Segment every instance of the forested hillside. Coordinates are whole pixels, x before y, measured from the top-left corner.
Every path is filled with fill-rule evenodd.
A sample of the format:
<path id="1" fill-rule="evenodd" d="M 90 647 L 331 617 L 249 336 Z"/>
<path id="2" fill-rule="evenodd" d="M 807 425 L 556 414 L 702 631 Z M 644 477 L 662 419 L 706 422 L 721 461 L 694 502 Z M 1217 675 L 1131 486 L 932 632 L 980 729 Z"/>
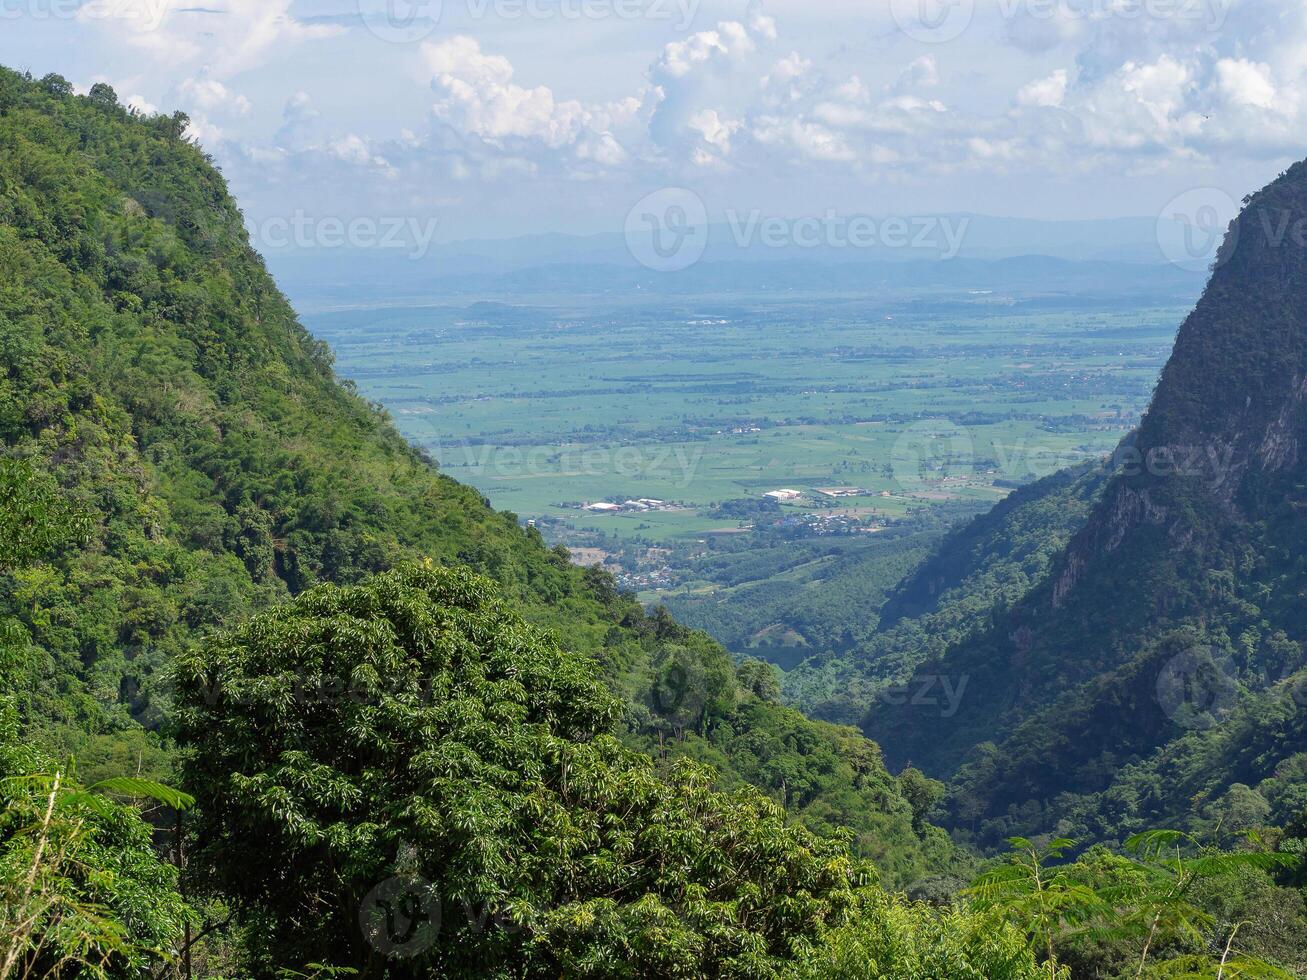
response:
<path id="1" fill-rule="evenodd" d="M 1307 969 L 1295 832 L 1268 839 L 1142 834 L 1115 851 L 1019 841 L 966 888 L 967 858 L 928 819 L 944 788 L 912 767 L 892 776 L 876 742 L 784 707 L 770 666 L 734 660 L 713 640 L 639 604 L 437 470 L 333 374 L 329 352 L 304 331 L 252 248 L 219 172 L 188 137 L 185 116 L 137 116 L 103 84 L 79 98 L 65 80 L 0 71 L 0 918 L 0 977 L 502 978 L 569 977 L 938 978 L 1021 980 L 1075 976 L 1289 976 Z M 1021 523 L 1022 506 L 1045 508 L 1035 524 L 1095 496 L 1086 476 L 1036 489 L 982 532 L 966 562 L 929 566 L 941 621 L 971 636 L 988 607 L 948 598 L 978 580 L 1019 594 L 1046 575 L 1048 550 L 1033 538 L 991 561 L 1000 527 Z M 902 664 L 920 659 L 904 633 Z"/>
<path id="2" fill-rule="evenodd" d="M 1088 465 L 1075 470 L 1062 471 L 1016 491 L 990 511 L 954 529 L 926 559 L 892 589 L 875 616 L 879 623 L 845 653 L 811 658 L 785 675 L 786 697 L 810 715 L 855 725 L 874 715 L 879 704 L 917 700 L 916 707 L 938 713 L 948 712 L 966 696 L 967 679 L 950 677 L 915 686 L 904 683 L 915 668 L 963 640 L 988 630 L 1003 611 L 1019 602 L 1048 576 L 1057 554 L 1083 522 L 1107 478 L 1102 465 Z"/>
<path id="3" fill-rule="evenodd" d="M 43 659 L 24 698 L 52 748 L 77 750 L 85 768 L 141 755 L 162 776 L 169 768 L 161 732 L 170 716 L 167 664 L 212 631 L 320 582 L 350 583 L 412 555 L 465 564 L 493 578 L 532 622 L 557 630 L 572 649 L 595 658 L 627 706 L 621 723 L 630 741 L 669 757 L 687 753 L 712 759 L 729 786 L 753 782 L 819 826 L 849 826 L 889 875 L 904 882 L 952 862 L 943 836 L 913 831 L 914 813 L 882 766 L 877 749 L 852 732 L 814 725 L 777 703 L 772 683 L 755 669 L 741 682 L 721 647 L 663 617 L 650 618 L 601 573 L 577 569 L 509 515 L 494 513 L 475 492 L 442 476 L 399 437 L 382 411 L 351 394 L 333 375 L 329 351 L 305 332 L 254 252 L 220 176 L 185 138 L 182 117 L 133 118 L 104 87 L 77 99 L 55 78 L 36 84 L 5 72 L 0 79 L 0 329 L 4 363 L 0 424 L 8 452 L 48 470 L 90 522 L 89 539 L 12 578 L 3 596 L 8 612 L 23 624 Z"/>
<path id="4" fill-rule="evenodd" d="M 1307 243 L 1296 233 L 1307 219 L 1307 166 L 1298 164 L 1250 200 L 1229 231 L 1209 285 L 1185 323 L 1139 432 L 1106 464 L 1111 476 L 1065 542 L 1063 529 L 1050 522 L 1045 537 L 1058 545 L 1047 574 L 1015 604 L 994 603 L 990 627 L 935 649 L 906 683 L 909 688 L 939 677 L 966 684 L 966 693 L 947 716 L 907 704 L 875 704 L 866 716 L 865 729 L 888 745 L 897 764 L 910 759 L 936 776 L 953 779 L 949 816 L 954 825 L 990 845 L 1010 834 L 1049 830 L 1116 838 L 1160 822 L 1201 828 L 1286 826 L 1300 820 L 1307 797 L 1307 679 L 1304 554 L 1307 414 Z"/>

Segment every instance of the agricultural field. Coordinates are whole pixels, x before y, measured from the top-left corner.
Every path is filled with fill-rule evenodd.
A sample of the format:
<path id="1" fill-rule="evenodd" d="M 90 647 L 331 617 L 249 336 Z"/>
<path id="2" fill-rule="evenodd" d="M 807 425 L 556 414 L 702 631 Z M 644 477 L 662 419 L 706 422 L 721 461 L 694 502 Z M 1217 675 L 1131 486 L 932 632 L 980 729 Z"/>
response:
<path id="1" fill-rule="evenodd" d="M 1111 450 L 1141 416 L 1184 312 L 1182 306 L 977 291 L 943 295 L 905 290 L 890 299 L 842 296 L 609 299 L 523 298 L 511 304 L 480 301 L 326 311 L 309 316 L 309 326 L 336 349 L 340 372 L 390 410 L 404 434 L 427 450 L 446 473 L 481 490 L 495 506 L 534 523 L 551 542 L 567 545 L 578 562 L 601 565 L 647 602 L 666 602 L 683 621 L 706 628 L 736 652 L 752 652 L 788 667 L 812 649 L 839 649 L 873 626 L 884 597 L 953 523 L 985 510 L 1022 483 Z"/>
<path id="2" fill-rule="evenodd" d="M 841 513 L 868 520 L 894 521 L 919 508 L 955 500 L 988 505 L 1019 483 L 1111 449 L 1144 407 L 1181 315 L 1177 308 L 1137 311 L 1023 310 L 978 299 L 970 303 L 903 302 L 890 305 L 862 300 L 747 303 L 695 301 L 581 307 L 486 304 L 318 313 L 309 325 L 337 350 L 341 372 L 392 412 L 404 433 L 429 451 L 447 473 L 482 490 L 496 506 L 544 523 L 658 542 L 737 530 L 742 522 L 712 516 L 714 504 L 793 488 L 801 496 L 780 502 L 786 515 Z M 580 507 L 642 499 L 659 501 L 653 508 L 595 512 Z M 817 489 L 853 491 L 857 496 L 822 496 Z"/>
<path id="3" fill-rule="evenodd" d="M 688 623 L 705 626 L 735 650 L 780 650 L 779 664 L 815 644 L 830 646 L 852 603 L 867 610 L 859 619 L 872 625 L 884 595 L 953 523 L 986 509 L 1023 482 L 1111 450 L 1141 415 L 1184 312 L 1177 304 L 1134 307 L 1073 297 L 1033 297 L 977 291 L 945 296 L 904 291 L 891 300 L 844 296 L 609 299 L 525 298 L 513 304 L 476 301 L 321 312 L 308 317 L 311 329 L 335 348 L 341 373 L 390 410 L 404 434 L 427 450 L 446 473 L 481 490 L 496 507 L 513 512 L 587 564 L 601 564 L 648 602 L 665 601 Z"/>

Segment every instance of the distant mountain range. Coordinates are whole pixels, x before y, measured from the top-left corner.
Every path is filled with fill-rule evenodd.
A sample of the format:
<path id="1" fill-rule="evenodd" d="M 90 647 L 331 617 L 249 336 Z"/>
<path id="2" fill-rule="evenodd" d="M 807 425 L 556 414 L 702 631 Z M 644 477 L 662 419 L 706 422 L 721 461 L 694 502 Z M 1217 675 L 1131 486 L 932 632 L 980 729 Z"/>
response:
<path id="1" fill-rule="evenodd" d="M 839 245 L 852 236 L 848 219 L 837 219 L 829 235 L 809 223 L 776 223 L 770 240 L 758 216 L 733 216 L 732 222 L 710 225 L 701 259 L 676 273 L 656 271 L 637 262 L 630 244 L 642 255 L 641 241 L 616 233 L 589 236 L 545 235 L 422 246 L 419 235 L 398 235 L 391 248 L 262 247 L 270 267 L 303 309 L 434 300 L 443 296 L 549 294 L 600 296 L 719 294 L 725 292 L 867 292 L 913 284 L 964 289 L 999 289 L 1043 284 L 1047 289 L 1108 294 L 1183 296 L 1187 303 L 1198 292 L 1209 256 L 1200 251 L 1192 259 L 1181 245 L 1186 227 L 1179 222 L 1140 218 L 1058 222 L 947 213 L 902 219 L 866 218 L 866 231 L 893 244 Z M 1167 260 L 1178 255 L 1187 260 L 1177 265 Z M 818 244 L 799 244 L 814 235 Z"/>

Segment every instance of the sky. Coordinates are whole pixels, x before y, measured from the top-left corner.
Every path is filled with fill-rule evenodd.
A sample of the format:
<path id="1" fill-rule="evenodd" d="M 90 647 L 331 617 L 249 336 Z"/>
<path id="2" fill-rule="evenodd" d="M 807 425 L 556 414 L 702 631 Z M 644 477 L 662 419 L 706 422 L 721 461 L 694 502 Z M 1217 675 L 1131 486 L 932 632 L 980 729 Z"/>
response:
<path id="1" fill-rule="evenodd" d="M 1307 153 L 1307 5 L 1299 0 L 408 0 L 0 0 L 0 64 L 35 74 L 61 73 L 81 91 L 103 81 L 141 112 L 187 112 L 193 136 L 224 170 L 252 225 L 292 229 L 297 221 L 369 219 L 379 231 L 396 223 L 440 241 L 557 232 L 580 234 L 622 230 L 637 203 L 665 189 L 690 192 L 712 222 L 729 213 L 770 216 L 983 214 L 1050 219 L 1161 215 L 1180 201 L 1223 212 Z"/>

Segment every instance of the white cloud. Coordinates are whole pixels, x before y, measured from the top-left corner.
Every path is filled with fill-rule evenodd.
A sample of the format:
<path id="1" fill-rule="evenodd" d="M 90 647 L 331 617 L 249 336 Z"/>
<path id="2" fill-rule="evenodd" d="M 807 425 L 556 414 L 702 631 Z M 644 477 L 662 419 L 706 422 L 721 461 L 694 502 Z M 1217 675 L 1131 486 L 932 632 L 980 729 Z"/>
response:
<path id="1" fill-rule="evenodd" d="M 724 97 L 740 98 L 740 81 L 746 77 L 760 78 L 759 70 L 755 66 L 766 47 L 777 39 L 775 22 L 756 12 L 747 22 L 722 21 L 713 29 L 693 34 L 683 40 L 667 43 L 649 70 L 650 88 L 644 98 L 650 109 L 649 136 L 660 149 L 677 156 L 693 156 L 702 150 L 697 135 L 690 127 L 690 119 L 702 109 L 720 105 Z M 783 60 L 773 70 L 793 82 L 804 69 L 800 60 Z"/>
<path id="2" fill-rule="evenodd" d="M 762 87 L 767 88 L 784 88 L 801 78 L 809 71 L 812 65 L 811 60 L 803 58 L 797 51 L 777 61 L 766 76 L 762 80 Z"/>
<path id="3" fill-rule="evenodd" d="M 211 75 L 224 78 L 262 63 L 272 54 L 284 56 L 289 45 L 344 33 L 340 25 L 308 24 L 291 15 L 292 0 L 220 0 L 212 6 L 183 5 L 167 0 L 93 0 L 78 7 L 78 20 L 85 25 L 95 27 L 147 53 L 157 64 L 172 67 L 203 65 Z"/>
<path id="4" fill-rule="evenodd" d="M 901 92 L 910 91 L 925 87 L 933 87 L 939 85 L 940 79 L 937 61 L 934 57 L 927 55 L 918 58 L 909 64 L 905 70 L 901 73 L 892 87 L 892 91 Z"/>
<path id="5" fill-rule="evenodd" d="M 158 107 L 147 100 L 139 94 L 128 96 L 123 102 L 127 107 L 145 115 L 156 115 L 159 111 Z"/>
<path id="6" fill-rule="evenodd" d="M 342 33 L 338 24 L 305 20 L 291 0 L 213 0 L 213 12 L 152 0 L 95 0 L 125 10 L 128 3 L 163 4 L 156 28 L 123 18 L 82 16 L 119 59 L 125 49 L 139 64 L 101 67 L 143 106 L 178 104 L 193 116 L 192 132 L 224 162 L 238 161 L 250 187 L 285 188 L 318 181 L 322 193 L 384 194 L 455 185 L 468 200 L 506 201 L 505 185 L 557 188 L 584 181 L 586 194 L 599 198 L 602 188 L 720 180 L 765 194 L 763 180 L 813 172 L 857 190 L 880 181 L 918 182 L 939 175 L 1081 175 L 1161 173 L 1302 155 L 1307 112 L 1307 4 L 1268 0 L 1210 0 L 1207 18 L 1176 16 L 1123 16 L 1127 3 L 1071 0 L 1005 6 L 1015 15 L 993 20 L 997 4 L 978 0 L 975 26 L 954 42 L 929 48 L 857 34 L 806 15 L 799 30 L 785 31 L 758 10 L 673 39 L 645 25 L 604 23 L 618 42 L 603 49 L 603 78 L 574 67 L 582 47 L 539 25 L 539 51 L 516 47 L 521 38 L 474 21 L 419 45 L 386 45 L 359 27 L 329 49 L 355 58 L 335 78 L 307 61 L 323 48 L 305 43 Z M 286 89 L 268 92 L 273 63 L 285 59 Z M 414 77 L 430 85 L 430 98 L 411 86 Z M 267 102 L 286 98 L 280 120 Z M 1009 44 L 995 55 L 995 37 Z"/>
<path id="7" fill-rule="evenodd" d="M 848 163 L 857 160 L 857 155 L 842 135 L 819 123 L 797 119 L 784 119 L 772 117 L 762 117 L 757 122 L 752 134 L 759 143 L 786 148 L 795 151 L 802 157 L 816 161 Z"/>
<path id="8" fill-rule="evenodd" d="M 354 133 L 328 143 L 328 149 L 336 158 L 346 162 L 365 165 L 371 162 L 374 158 L 365 141 Z"/>
<path id="9" fill-rule="evenodd" d="M 199 143 L 207 148 L 211 148 L 224 141 L 226 137 L 222 128 L 213 124 L 201 116 L 190 116 L 186 131 L 186 137 Z"/>
<path id="10" fill-rule="evenodd" d="M 184 79 L 177 87 L 178 95 L 187 107 L 204 112 L 227 112 L 237 116 L 247 115 L 251 109 L 251 103 L 246 97 L 232 92 L 221 82 L 213 78 L 204 77 Z"/>
<path id="11" fill-rule="evenodd" d="M 1076 68 L 1064 86 L 1056 74 L 1021 88 L 1016 104 L 1029 108 L 1058 107 L 1079 125 L 1079 141 L 1045 146 L 1047 153 L 1081 151 L 1079 159 L 1092 163 L 1083 150 L 1118 155 L 1124 162 L 1147 161 L 1149 166 L 1187 165 L 1196 160 L 1228 160 L 1232 155 L 1250 159 L 1272 154 L 1300 156 L 1306 122 L 1297 93 L 1307 87 L 1307 6 L 1268 0 L 1214 0 L 1210 3 L 1158 5 L 1125 17 L 1123 8 L 1107 4 L 1092 17 L 1068 1 L 1057 5 L 1058 20 L 1071 11 L 1071 26 L 1044 24 L 1045 37 L 1074 48 Z M 1031 50 L 1030 35 L 1016 37 L 1009 30 L 1009 40 Z M 1017 125 L 1038 125 L 1029 119 Z"/>
<path id="12" fill-rule="evenodd" d="M 723 152 L 729 152 L 731 135 L 739 129 L 742 124 L 737 121 L 723 120 L 714 109 L 698 111 L 690 120 L 690 127 L 701 135 L 705 142 Z"/>
<path id="13" fill-rule="evenodd" d="M 1230 101 L 1238 105 L 1251 106 L 1262 109 L 1273 109 L 1277 103 L 1277 92 L 1269 66 L 1241 59 L 1226 58 L 1219 61 L 1216 66 L 1219 89 Z"/>
<path id="14" fill-rule="evenodd" d="M 485 52 L 478 41 L 464 35 L 422 45 L 423 62 L 432 76 L 431 87 L 436 96 L 431 112 L 433 122 L 453 138 L 453 144 L 443 148 L 444 137 L 433 138 L 427 150 L 447 149 L 462 155 L 457 170 L 490 179 L 546 169 L 576 177 L 592 177 L 597 170 L 619 167 L 630 159 L 621 134 L 633 126 L 642 105 L 634 96 L 601 105 L 558 99 L 548 86 L 525 87 L 516 83 L 514 67 L 506 57 Z"/>
<path id="15" fill-rule="evenodd" d="M 1066 95 L 1069 79 L 1068 72 L 1064 69 L 1058 69 L 1045 78 L 1030 82 L 1019 90 L 1017 94 L 1018 105 L 1041 107 L 1056 107 L 1061 105 Z"/>

